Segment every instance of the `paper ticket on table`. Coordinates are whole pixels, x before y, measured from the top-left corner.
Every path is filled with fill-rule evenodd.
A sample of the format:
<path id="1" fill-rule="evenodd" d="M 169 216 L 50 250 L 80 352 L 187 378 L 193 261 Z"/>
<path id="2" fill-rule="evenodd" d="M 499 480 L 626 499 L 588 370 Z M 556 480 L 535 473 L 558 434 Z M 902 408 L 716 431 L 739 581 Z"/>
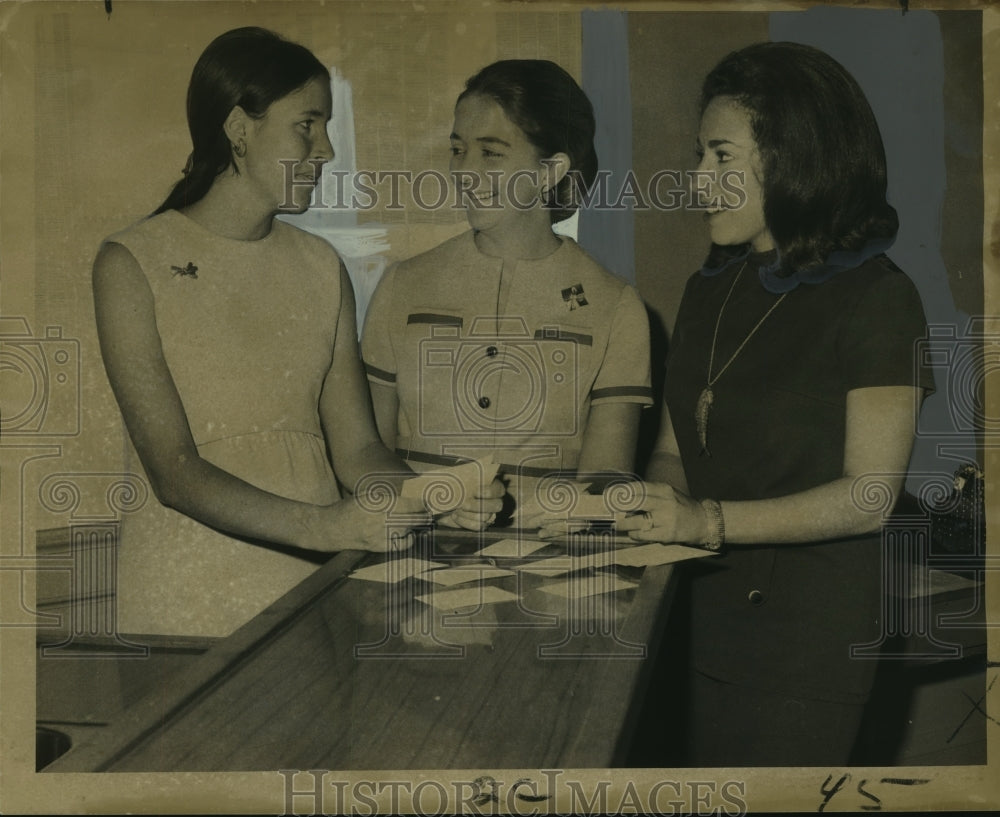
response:
<path id="1" fill-rule="evenodd" d="M 551 520 L 591 520 L 612 521 L 615 517 L 615 513 L 608 507 L 604 496 L 600 494 L 592 494 L 580 493 L 576 498 L 571 508 L 566 512 L 543 512 L 540 517 L 542 521 Z"/>
<path id="2" fill-rule="evenodd" d="M 477 552 L 478 556 L 490 558 L 514 558 L 525 557 L 551 544 L 550 542 L 526 539 L 516 539 L 510 538 L 495 542 Z"/>
<path id="3" fill-rule="evenodd" d="M 402 482 L 401 497 L 419 500 L 434 514 L 441 514 L 455 510 L 468 498 L 479 493 L 482 487 L 490 484 L 498 472 L 499 464 L 493 461 L 492 457 L 487 457 L 454 466 L 428 471 Z"/>
<path id="4" fill-rule="evenodd" d="M 524 497 L 511 515 L 511 519 L 516 521 L 518 527 L 525 529 L 536 528 L 540 526 L 542 520 L 549 518 L 565 518 L 566 511 L 576 506 L 582 497 L 588 496 L 587 491 L 592 483 L 583 483 L 564 480 L 549 480 L 544 477 L 537 486 L 535 496 Z M 552 503 L 564 509 L 560 512 L 551 509 Z M 543 497 L 547 500 L 544 506 L 539 497 Z"/>
<path id="5" fill-rule="evenodd" d="M 464 608 L 477 607 L 484 604 L 490 604 L 509 601 L 517 601 L 517 594 L 489 585 L 483 585 L 475 587 L 442 591 L 424 595 L 416 596 L 418 600 L 439 610 L 456 611 Z"/>
<path id="6" fill-rule="evenodd" d="M 408 578 L 438 568 L 447 568 L 447 564 L 409 557 L 403 557 L 390 560 L 358 569 L 349 574 L 349 578 L 386 583 L 396 583 Z"/>
<path id="7" fill-rule="evenodd" d="M 542 575 L 553 576 L 594 567 L 601 567 L 609 565 L 611 561 L 606 554 L 589 554 L 582 556 L 558 556 L 536 561 L 526 564 L 513 566 L 513 569 L 520 572 Z"/>
<path id="8" fill-rule="evenodd" d="M 475 581 L 513 575 L 513 571 L 488 565 L 474 565 L 437 570 L 433 570 L 420 574 L 418 578 L 446 586 L 452 586 Z"/>
<path id="9" fill-rule="evenodd" d="M 707 556 L 716 555 L 714 552 L 700 548 L 696 548 L 673 544 L 669 545 L 650 543 L 633 547 L 626 547 L 615 550 L 609 554 L 610 561 L 617 565 L 636 567 L 652 566 L 659 565 Z"/>
<path id="10" fill-rule="evenodd" d="M 549 594 L 567 598 L 580 598 L 634 588 L 639 584 L 622 579 L 611 573 L 596 572 L 592 575 L 572 578 L 565 581 L 542 585 L 539 589 Z"/>

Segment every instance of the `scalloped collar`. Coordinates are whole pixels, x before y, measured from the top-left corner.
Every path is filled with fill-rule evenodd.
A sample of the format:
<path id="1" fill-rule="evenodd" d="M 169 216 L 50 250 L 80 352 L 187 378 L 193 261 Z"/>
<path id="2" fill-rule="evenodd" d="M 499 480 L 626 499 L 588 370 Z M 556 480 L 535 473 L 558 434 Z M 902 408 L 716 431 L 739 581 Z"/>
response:
<path id="1" fill-rule="evenodd" d="M 784 276 L 779 274 L 781 261 L 780 252 L 776 250 L 755 254 L 747 244 L 744 251 L 728 259 L 717 267 L 703 266 L 699 271 L 701 275 L 708 277 L 715 276 L 734 265 L 745 261 L 749 267 L 757 267 L 759 280 L 764 288 L 773 294 L 781 294 L 793 290 L 803 283 L 813 285 L 825 282 L 839 272 L 857 268 L 870 259 L 887 251 L 893 245 L 895 237 L 871 239 L 862 249 L 856 251 L 844 250 L 832 252 L 824 263 Z"/>

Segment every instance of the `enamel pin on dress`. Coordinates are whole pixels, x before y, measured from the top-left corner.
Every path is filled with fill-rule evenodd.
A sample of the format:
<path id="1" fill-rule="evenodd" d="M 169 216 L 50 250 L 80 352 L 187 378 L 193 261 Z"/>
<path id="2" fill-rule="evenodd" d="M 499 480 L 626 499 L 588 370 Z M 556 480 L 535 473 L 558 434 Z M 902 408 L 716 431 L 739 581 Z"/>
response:
<path id="1" fill-rule="evenodd" d="M 787 296 L 787 292 L 781 295 L 750 331 L 720 370 L 713 375 L 714 359 L 719 328 L 723 314 L 737 283 L 746 267 L 746 261 L 734 278 L 721 307 L 714 328 L 706 381 L 706 386 L 702 389 L 697 402 L 695 412 L 696 427 L 701 448 L 700 454 L 711 456 L 707 443 L 708 423 L 709 414 L 714 398 L 713 386 L 734 361 L 748 342 L 777 307 Z"/>
<path id="2" fill-rule="evenodd" d="M 586 306 L 588 302 L 585 296 L 582 284 L 578 283 L 561 291 L 563 301 L 568 302 L 570 311 L 572 311 L 579 307 Z"/>
<path id="3" fill-rule="evenodd" d="M 189 277 L 197 279 L 197 273 L 198 267 L 192 262 L 188 262 L 186 266 L 182 267 L 178 266 L 170 266 L 174 276 L 179 275 L 183 277 Z"/>

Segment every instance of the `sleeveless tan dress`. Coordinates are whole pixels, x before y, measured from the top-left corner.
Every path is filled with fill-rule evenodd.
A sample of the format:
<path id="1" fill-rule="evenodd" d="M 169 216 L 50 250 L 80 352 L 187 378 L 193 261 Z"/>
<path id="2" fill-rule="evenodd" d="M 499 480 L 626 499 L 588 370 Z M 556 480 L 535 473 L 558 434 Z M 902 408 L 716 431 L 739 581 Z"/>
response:
<path id="1" fill-rule="evenodd" d="M 266 491 L 303 502 L 330 504 L 340 497 L 327 453 L 318 410 L 321 389 L 332 360 L 341 300 L 338 256 L 325 241 L 278 221 L 268 236 L 258 241 L 237 241 L 211 233 L 177 211 L 167 211 L 108 239 L 129 249 L 141 268 L 154 295 L 156 320 L 166 360 L 182 400 L 200 455 L 215 465 Z M 151 493 L 143 509 L 123 516 L 118 571 L 118 632 L 224 636 L 243 624 L 310 574 L 317 564 L 289 554 L 227 536 L 158 503 Z M 141 465 L 129 444 L 132 471 L 141 472 Z"/>

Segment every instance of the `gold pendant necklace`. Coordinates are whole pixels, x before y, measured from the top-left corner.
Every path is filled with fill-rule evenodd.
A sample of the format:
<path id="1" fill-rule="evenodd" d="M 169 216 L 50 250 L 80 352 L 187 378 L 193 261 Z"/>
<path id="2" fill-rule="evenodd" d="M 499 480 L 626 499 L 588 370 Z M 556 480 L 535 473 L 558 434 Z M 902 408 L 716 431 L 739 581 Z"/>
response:
<path id="1" fill-rule="evenodd" d="M 756 333 L 764 322 L 789 293 L 784 293 L 767 311 L 750 331 L 720 370 L 713 375 L 714 358 L 719 328 L 723 314 L 734 289 L 747 265 L 746 260 L 732 282 L 720 309 L 715 325 L 709 359 L 706 387 L 701 390 L 696 406 L 695 417 L 698 436 L 701 447 L 701 455 L 711 455 L 707 445 L 708 420 L 710 409 L 714 400 L 713 386 L 738 356 L 752 336 Z"/>

